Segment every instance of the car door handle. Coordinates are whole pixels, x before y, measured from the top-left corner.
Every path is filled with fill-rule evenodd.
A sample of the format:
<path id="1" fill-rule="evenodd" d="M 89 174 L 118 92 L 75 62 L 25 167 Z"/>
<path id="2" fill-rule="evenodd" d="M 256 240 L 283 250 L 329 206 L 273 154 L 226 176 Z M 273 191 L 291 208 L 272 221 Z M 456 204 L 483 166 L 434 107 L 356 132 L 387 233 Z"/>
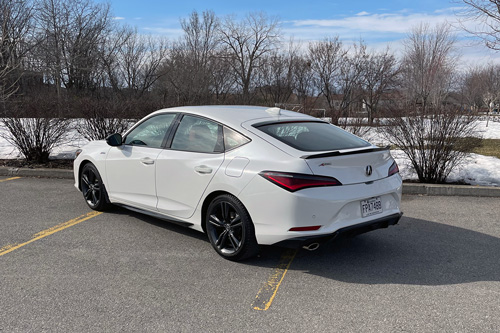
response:
<path id="1" fill-rule="evenodd" d="M 152 165 L 154 164 L 154 160 L 148 157 L 146 157 L 141 159 L 140 158 L 141 163 L 145 164 L 146 165 Z"/>
<path id="2" fill-rule="evenodd" d="M 197 166 L 193 169 L 198 173 L 203 174 L 208 174 L 212 173 L 213 170 L 210 167 L 203 165 L 199 166 Z"/>

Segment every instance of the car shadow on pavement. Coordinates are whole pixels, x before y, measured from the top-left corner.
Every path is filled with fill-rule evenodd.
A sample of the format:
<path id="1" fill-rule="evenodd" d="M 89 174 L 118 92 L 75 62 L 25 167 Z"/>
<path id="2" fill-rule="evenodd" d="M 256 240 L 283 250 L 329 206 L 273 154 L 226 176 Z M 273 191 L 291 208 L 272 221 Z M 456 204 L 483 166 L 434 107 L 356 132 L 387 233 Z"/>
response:
<path id="1" fill-rule="evenodd" d="M 480 281 L 500 281 L 500 238 L 471 230 L 404 216 L 398 225 L 374 231 L 351 238 L 340 238 L 325 244 L 315 251 L 299 250 L 289 269 L 350 283 L 377 284 L 449 285 Z M 200 247 L 212 252 L 214 260 L 219 259 L 230 264 L 275 268 L 282 254 L 288 250 L 273 246 L 262 246 L 259 255 L 239 263 L 234 263 L 220 258 L 211 247 L 205 234 L 173 223 L 114 206 L 108 213 L 128 215 L 147 223 L 187 237 L 203 241 Z"/>
<path id="2" fill-rule="evenodd" d="M 233 262 L 222 258 L 213 250 L 206 234 L 197 231 L 177 224 L 173 221 L 163 220 L 117 206 L 111 206 L 106 213 L 113 214 L 130 216 L 143 222 L 150 224 L 177 234 L 178 235 L 198 240 L 204 242 L 199 244 L 200 249 L 203 248 L 211 255 L 213 255 L 214 260 L 220 260 L 225 263 L 232 265 L 247 264 L 262 267 L 274 268 L 279 261 L 284 250 L 285 249 L 273 246 L 262 246 L 260 252 L 256 257 L 250 258 L 242 262 Z M 188 249 L 190 245 L 185 243 L 186 249 Z"/>
<path id="3" fill-rule="evenodd" d="M 297 255 L 290 269 L 345 282 L 367 284 L 447 285 L 481 281 L 500 281 L 500 238 L 466 229 L 429 221 L 404 217 L 399 225 L 375 231 L 352 238 L 339 239 L 329 243 L 312 252 L 301 250 Z"/>

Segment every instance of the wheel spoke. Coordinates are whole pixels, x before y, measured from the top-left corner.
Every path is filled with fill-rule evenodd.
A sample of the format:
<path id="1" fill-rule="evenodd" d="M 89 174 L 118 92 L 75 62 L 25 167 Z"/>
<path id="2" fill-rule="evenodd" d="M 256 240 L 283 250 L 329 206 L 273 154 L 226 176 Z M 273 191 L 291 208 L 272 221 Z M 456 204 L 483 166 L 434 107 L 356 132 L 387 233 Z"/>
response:
<path id="1" fill-rule="evenodd" d="M 237 250 L 240 246 L 241 243 L 240 242 L 234 235 L 232 231 L 230 232 L 229 233 L 229 238 L 233 246 L 234 250 Z"/>
<path id="2" fill-rule="evenodd" d="M 84 197 L 86 200 L 90 200 L 90 197 L 92 193 L 92 191 L 93 190 L 89 189 L 84 193 Z"/>
<path id="3" fill-rule="evenodd" d="M 87 174 L 83 174 L 82 177 L 82 179 L 86 186 L 88 187 L 90 186 L 90 182 L 89 181 L 88 176 Z"/>
<path id="4" fill-rule="evenodd" d="M 95 183 L 96 179 L 96 177 L 94 173 L 95 172 L 93 172 L 90 170 L 89 169 L 88 176 L 89 183 L 93 183 L 91 184 Z"/>
<path id="5" fill-rule="evenodd" d="M 225 222 L 229 220 L 229 204 L 226 202 L 221 202 L 221 212 L 223 221 Z"/>
<path id="6" fill-rule="evenodd" d="M 209 222 L 210 223 L 215 226 L 218 227 L 222 227 L 223 225 L 223 223 L 214 215 L 210 215 Z"/>
<path id="7" fill-rule="evenodd" d="M 98 203 L 97 194 L 96 196 L 96 191 L 92 191 L 92 195 L 93 201 L 92 199 L 92 204 L 94 204 L 94 205 Z"/>
<path id="8" fill-rule="evenodd" d="M 215 244 L 217 246 L 220 248 L 223 242 L 224 244 L 227 238 L 227 234 L 228 234 L 227 230 L 224 230 L 219 236 Z"/>
<path id="9" fill-rule="evenodd" d="M 234 218 L 230 221 L 230 224 L 232 227 L 239 226 L 242 224 L 240 216 L 237 213 Z"/>

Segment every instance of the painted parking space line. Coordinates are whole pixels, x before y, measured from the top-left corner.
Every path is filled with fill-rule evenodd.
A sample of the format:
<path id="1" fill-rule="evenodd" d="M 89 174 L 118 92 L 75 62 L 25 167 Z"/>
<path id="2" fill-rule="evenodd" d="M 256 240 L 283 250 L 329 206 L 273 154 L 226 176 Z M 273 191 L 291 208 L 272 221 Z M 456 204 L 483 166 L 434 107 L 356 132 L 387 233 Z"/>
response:
<path id="1" fill-rule="evenodd" d="M 14 180 L 22 178 L 20 177 L 10 177 L 12 178 L 0 179 L 0 183 L 2 182 Z"/>
<path id="2" fill-rule="evenodd" d="M 266 282 L 261 288 L 257 294 L 252 306 L 253 310 L 267 311 L 270 307 L 277 294 L 279 288 L 288 270 L 298 251 L 296 250 L 286 250 L 282 255 L 278 264 L 273 270 L 271 274 Z"/>
<path id="3" fill-rule="evenodd" d="M 22 243 L 12 244 L 7 245 L 0 248 L 0 257 L 6 254 L 16 250 L 24 246 L 41 239 L 60 231 L 92 218 L 103 213 L 101 212 L 93 211 L 88 213 L 55 226 L 48 229 L 42 231 L 34 235 L 33 235 L 31 239 L 27 241 Z"/>

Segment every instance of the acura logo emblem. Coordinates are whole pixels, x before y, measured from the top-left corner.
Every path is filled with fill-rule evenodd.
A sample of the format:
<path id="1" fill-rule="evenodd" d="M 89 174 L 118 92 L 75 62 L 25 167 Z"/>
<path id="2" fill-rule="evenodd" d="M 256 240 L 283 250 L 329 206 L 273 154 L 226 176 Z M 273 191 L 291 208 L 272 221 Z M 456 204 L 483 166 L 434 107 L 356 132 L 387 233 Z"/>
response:
<path id="1" fill-rule="evenodd" d="M 365 170 L 366 176 L 370 176 L 372 173 L 372 167 L 371 165 L 367 165 Z"/>

